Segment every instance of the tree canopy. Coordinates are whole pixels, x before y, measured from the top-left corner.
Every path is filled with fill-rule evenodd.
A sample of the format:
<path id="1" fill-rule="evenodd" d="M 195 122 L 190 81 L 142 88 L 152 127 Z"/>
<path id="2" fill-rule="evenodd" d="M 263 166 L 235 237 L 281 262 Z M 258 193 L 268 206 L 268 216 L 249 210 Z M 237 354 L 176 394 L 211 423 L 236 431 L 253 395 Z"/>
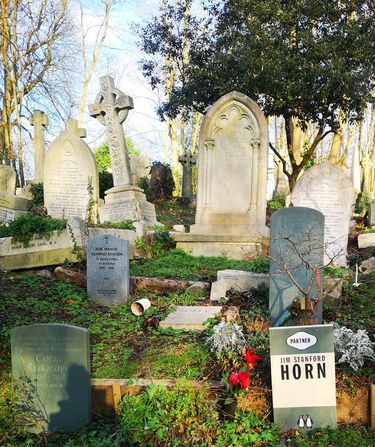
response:
<path id="1" fill-rule="evenodd" d="M 283 158 L 283 167 L 292 189 L 300 172 L 313 154 L 319 142 L 329 133 L 337 131 L 340 117 L 352 122 L 361 119 L 366 103 L 374 101 L 374 9 L 370 0 L 222 0 L 208 3 L 206 18 L 199 21 L 190 16 L 190 41 L 195 43 L 190 46 L 189 65 L 171 91 L 168 100 L 162 105 L 161 113 L 174 116 L 184 107 L 205 112 L 207 107 L 223 95 L 234 89 L 256 100 L 267 116 L 284 116 L 290 169 Z M 155 31 L 153 35 L 143 35 L 143 39 L 148 39 L 148 53 L 154 55 L 162 55 L 168 51 L 178 52 L 179 39 L 160 22 L 150 22 Z M 297 127 L 303 131 L 310 121 L 317 124 L 317 133 L 300 158 L 296 153 L 294 137 Z M 157 65 L 143 62 L 144 72 L 154 86 L 163 81 L 157 78 Z"/>

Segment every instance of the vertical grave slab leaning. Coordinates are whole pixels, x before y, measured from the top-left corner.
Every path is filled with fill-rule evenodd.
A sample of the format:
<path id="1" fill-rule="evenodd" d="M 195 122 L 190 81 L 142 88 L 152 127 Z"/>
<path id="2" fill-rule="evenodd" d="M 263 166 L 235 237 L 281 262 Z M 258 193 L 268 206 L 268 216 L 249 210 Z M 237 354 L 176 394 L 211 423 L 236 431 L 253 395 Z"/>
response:
<path id="1" fill-rule="evenodd" d="M 91 420 L 90 356 L 89 351 L 89 338 L 87 329 L 64 324 L 36 324 L 14 328 L 11 332 L 12 371 L 15 390 L 18 396 L 23 417 L 22 421 L 25 428 L 29 431 L 38 433 L 42 431 L 49 432 L 56 430 L 74 430 Z"/>
<path id="2" fill-rule="evenodd" d="M 197 206 L 195 223 L 190 229 L 190 234 L 176 236 L 177 246 L 195 255 L 220 256 L 242 259 L 254 256 L 262 250 L 262 245 L 268 240 L 268 229 L 266 225 L 266 192 L 268 141 L 268 131 L 266 119 L 255 102 L 241 93 L 231 92 L 218 100 L 210 109 L 203 119 L 200 131 L 197 197 Z"/>
<path id="3" fill-rule="evenodd" d="M 105 203 L 99 211 L 101 222 L 107 221 L 116 222 L 129 219 L 136 221 L 144 220 L 153 224 L 157 223 L 154 205 L 147 201 L 142 189 L 137 187 L 132 184 L 132 178 L 123 129 L 122 124 L 127 117 L 130 110 L 133 109 L 133 101 L 131 97 L 127 96 L 114 86 L 113 78 L 109 76 L 104 76 L 100 78 L 100 91 L 96 98 L 95 103 L 89 106 L 89 112 L 91 116 L 97 119 L 101 124 L 105 125 L 110 155 L 114 187 L 105 192 Z"/>
<path id="4" fill-rule="evenodd" d="M 49 215 L 56 218 L 63 218 L 78 217 L 96 222 L 98 202 L 99 187 L 98 172 L 94 156 L 88 145 L 82 140 L 86 135 L 85 130 L 78 127 L 78 120 L 68 120 L 66 129 L 60 135 L 51 145 L 45 156 L 44 171 L 44 202 Z"/>
<path id="5" fill-rule="evenodd" d="M 291 325 L 296 324 L 296 320 L 290 317 L 293 300 L 298 299 L 297 308 L 301 310 L 300 303 L 304 304 L 304 297 L 308 297 L 309 303 L 318 298 L 318 280 L 322 285 L 322 276 L 324 240 L 324 215 L 320 212 L 309 208 L 299 207 L 292 207 L 280 210 L 273 214 L 271 219 L 270 256 L 271 260 L 270 267 L 269 309 L 271 321 L 271 326 Z M 322 320 L 322 303 L 320 302 L 311 317 L 319 324 Z"/>

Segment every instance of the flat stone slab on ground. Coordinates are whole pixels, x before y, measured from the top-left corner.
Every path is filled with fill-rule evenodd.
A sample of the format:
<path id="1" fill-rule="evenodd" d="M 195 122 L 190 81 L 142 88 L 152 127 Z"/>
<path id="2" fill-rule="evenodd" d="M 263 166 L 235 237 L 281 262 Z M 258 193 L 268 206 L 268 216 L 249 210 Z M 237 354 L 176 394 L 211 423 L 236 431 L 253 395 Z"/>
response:
<path id="1" fill-rule="evenodd" d="M 160 322 L 160 327 L 165 328 L 181 329 L 196 330 L 201 330 L 205 329 L 204 323 L 207 319 L 212 318 L 221 311 L 222 306 L 176 306 L 176 310 L 167 316 L 164 320 Z"/>
<path id="2" fill-rule="evenodd" d="M 228 269 L 226 270 L 221 270 L 217 272 L 217 280 L 225 280 L 230 288 L 240 291 L 249 290 L 252 288 L 257 288 L 263 285 L 267 287 L 269 286 L 269 273 L 260 273 L 250 272 L 238 270 L 232 270 Z"/>
<path id="3" fill-rule="evenodd" d="M 365 248 L 374 247 L 375 245 L 375 233 L 366 233 L 364 234 L 360 234 L 358 237 L 358 248 L 361 249 Z"/>

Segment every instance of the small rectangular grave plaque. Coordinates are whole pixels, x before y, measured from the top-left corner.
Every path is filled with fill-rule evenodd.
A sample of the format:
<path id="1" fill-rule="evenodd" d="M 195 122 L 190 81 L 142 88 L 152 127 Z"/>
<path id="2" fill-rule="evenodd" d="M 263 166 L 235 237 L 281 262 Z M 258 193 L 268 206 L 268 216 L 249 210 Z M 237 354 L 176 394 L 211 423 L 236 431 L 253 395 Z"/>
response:
<path id="1" fill-rule="evenodd" d="M 104 305 L 109 305 L 123 303 L 127 302 L 129 291 L 129 241 L 110 235 L 101 235 L 88 240 L 87 251 L 87 287 L 88 297 Z"/>
<path id="2" fill-rule="evenodd" d="M 165 328 L 181 329 L 194 330 L 201 330 L 205 329 L 204 323 L 208 318 L 212 318 L 221 311 L 222 306 L 176 306 L 176 310 L 167 316 L 164 320 L 160 322 L 160 327 Z"/>
<path id="3" fill-rule="evenodd" d="M 274 421 L 284 431 L 295 429 L 304 431 L 326 426 L 336 428 L 335 360 L 334 355 L 333 325 L 314 325 L 312 326 L 298 326 L 278 328 L 270 328 L 271 368 Z"/>
<path id="4" fill-rule="evenodd" d="M 59 429 L 72 430 L 91 420 L 90 356 L 89 351 L 89 338 L 87 329 L 63 324 L 37 324 L 14 328 L 11 332 L 12 371 L 14 380 L 14 386 L 20 400 L 21 409 L 24 416 L 23 421 L 27 429 L 32 432 L 51 431 Z"/>

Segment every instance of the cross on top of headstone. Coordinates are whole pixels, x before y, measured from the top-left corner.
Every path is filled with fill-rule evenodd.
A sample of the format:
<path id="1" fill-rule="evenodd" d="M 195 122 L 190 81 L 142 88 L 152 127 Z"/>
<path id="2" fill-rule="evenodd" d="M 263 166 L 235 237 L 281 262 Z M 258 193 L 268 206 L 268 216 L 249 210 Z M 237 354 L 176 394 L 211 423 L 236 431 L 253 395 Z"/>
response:
<path id="1" fill-rule="evenodd" d="M 29 121 L 31 125 L 39 128 L 48 126 L 49 123 L 47 115 L 43 111 L 39 110 L 34 110 L 33 114 L 30 118 Z"/>
<path id="2" fill-rule="evenodd" d="M 86 136 L 86 130 L 78 127 L 78 120 L 74 119 L 69 119 L 67 122 L 66 126 L 66 130 L 73 134 L 73 135 L 77 136 L 81 138 L 85 138 Z"/>
<path id="3" fill-rule="evenodd" d="M 190 150 L 186 150 L 184 154 L 180 155 L 178 159 L 180 163 L 181 163 L 183 167 L 182 188 L 182 196 L 185 197 L 191 198 L 193 194 L 192 187 L 192 168 L 196 163 L 196 157 L 192 154 Z"/>
<path id="4" fill-rule="evenodd" d="M 89 112 L 91 116 L 97 119 L 102 124 L 106 126 L 106 130 L 111 161 L 114 186 L 127 185 L 132 185 L 132 179 L 129 160 L 127 153 L 124 134 L 122 124 L 125 120 L 129 111 L 134 108 L 132 98 L 126 95 L 114 86 L 113 78 L 109 76 L 104 76 L 100 78 L 100 91 L 96 98 L 95 103 L 89 106 Z"/>
<path id="5" fill-rule="evenodd" d="M 191 165 L 195 165 L 196 163 L 196 157 L 192 154 L 190 150 L 186 150 L 183 154 L 179 156 L 179 159 L 178 159 L 181 164 L 189 166 Z"/>
<path id="6" fill-rule="evenodd" d="M 112 77 L 108 76 L 102 76 L 100 79 L 100 91 L 96 98 L 95 103 L 89 106 L 89 112 L 91 116 L 97 119 L 102 125 L 107 125 L 105 117 L 115 112 L 121 125 L 124 122 L 130 110 L 134 108 L 132 97 L 126 95 L 114 86 L 114 81 Z"/>

